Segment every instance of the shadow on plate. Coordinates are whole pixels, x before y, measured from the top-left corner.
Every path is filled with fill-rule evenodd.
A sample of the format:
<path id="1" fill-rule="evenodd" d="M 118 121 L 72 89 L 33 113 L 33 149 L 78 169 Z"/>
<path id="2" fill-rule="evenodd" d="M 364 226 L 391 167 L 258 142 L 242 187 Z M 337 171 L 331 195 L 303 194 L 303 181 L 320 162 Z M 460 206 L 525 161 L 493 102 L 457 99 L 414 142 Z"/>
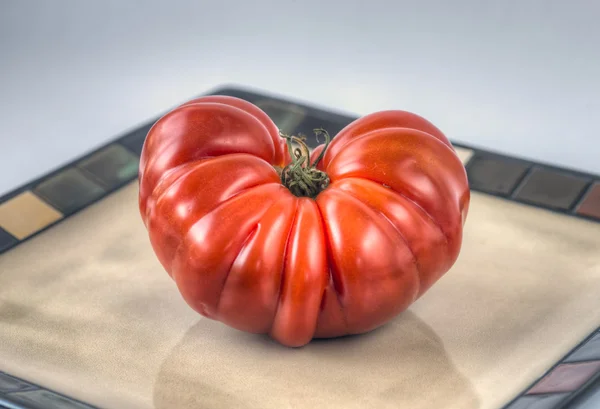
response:
<path id="1" fill-rule="evenodd" d="M 303 348 L 295 349 L 283 347 L 266 337 L 236 331 L 218 322 L 203 319 L 193 326 L 162 363 L 154 388 L 154 404 L 157 409 L 170 408 L 220 409 L 239 408 L 251 409 L 286 408 L 389 408 L 408 407 L 412 409 L 429 408 L 449 408 L 474 409 L 479 407 L 479 400 L 470 383 L 453 365 L 438 335 L 412 312 L 407 311 L 389 324 L 367 334 L 324 340 L 315 340 Z"/>

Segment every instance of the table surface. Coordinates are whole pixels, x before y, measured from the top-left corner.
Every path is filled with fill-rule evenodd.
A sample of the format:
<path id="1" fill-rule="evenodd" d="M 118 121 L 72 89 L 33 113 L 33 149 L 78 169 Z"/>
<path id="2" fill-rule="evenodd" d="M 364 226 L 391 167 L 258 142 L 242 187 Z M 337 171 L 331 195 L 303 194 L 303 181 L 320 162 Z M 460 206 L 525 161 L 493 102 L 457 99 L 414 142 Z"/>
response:
<path id="1" fill-rule="evenodd" d="M 481 1 L 473 0 L 408 2 L 368 1 L 349 0 L 344 2 L 294 1 L 236 1 L 202 2 L 127 1 L 81 2 L 74 0 L 58 0 L 53 2 L 5 0 L 0 3 L 0 117 L 2 124 L 0 159 L 0 195 L 100 145 L 124 131 L 158 115 L 177 104 L 225 83 L 236 83 L 281 94 L 356 115 L 389 108 L 411 110 L 427 117 L 456 141 L 594 173 L 600 173 L 600 115 L 600 78 L 600 27 L 596 24 L 600 3 L 593 0 L 560 1 L 534 0 Z"/>

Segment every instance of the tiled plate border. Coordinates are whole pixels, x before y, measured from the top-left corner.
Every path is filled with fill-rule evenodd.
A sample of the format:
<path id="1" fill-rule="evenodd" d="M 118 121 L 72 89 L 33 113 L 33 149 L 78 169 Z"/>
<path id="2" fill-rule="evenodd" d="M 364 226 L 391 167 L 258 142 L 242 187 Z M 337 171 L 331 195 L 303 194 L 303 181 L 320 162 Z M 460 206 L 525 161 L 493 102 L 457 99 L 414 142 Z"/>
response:
<path id="1" fill-rule="evenodd" d="M 496 196 L 506 200 L 514 201 L 579 218 L 600 222 L 600 217 L 583 216 L 577 213 L 577 209 L 595 183 L 600 183 L 600 176 L 575 171 L 550 165 L 513 157 L 457 143 L 453 146 L 470 153 L 464 158 L 467 173 L 471 172 L 474 162 L 490 160 L 495 163 L 518 162 L 525 165 L 525 172 L 501 192 L 491 191 L 484 186 L 471 186 L 471 190 Z M 519 395 L 501 409 L 522 409 L 542 407 L 546 409 L 561 409 L 566 408 L 591 385 L 600 378 L 600 349 L 597 344 L 600 333 L 599 328 Z M 108 148 L 126 149 L 139 159 L 142 144 L 149 129 L 159 117 L 133 129 L 89 153 L 67 164 L 0 197 L 0 205 L 25 192 L 34 192 L 39 185 L 64 171 L 75 168 L 81 171 L 79 164 L 93 160 Z M 2 392 L 1 376 L 11 376 L 0 372 L 0 408 L 37 409 L 36 404 L 49 405 L 51 400 L 58 408 L 91 408 L 93 407 L 24 381 L 20 382 L 29 385 L 28 389 L 17 392 Z M 575 180 L 581 186 L 572 193 L 573 197 L 568 204 L 558 206 L 544 205 L 535 200 L 536 191 L 523 194 L 522 190 L 533 173 L 554 174 Z M 316 115 L 340 124 L 346 124 L 356 119 L 355 117 L 330 112 L 284 98 L 259 92 L 252 91 L 236 86 L 219 87 L 204 95 L 231 95 L 254 102 L 266 100 L 299 107 L 310 115 Z M 125 173 L 126 177 L 111 185 L 104 187 L 104 194 L 90 200 L 81 208 L 65 214 L 60 219 L 50 223 L 22 239 L 8 240 L 5 248 L 0 248 L 0 254 L 28 240 L 123 187 L 136 179 L 137 175 Z M 596 352 L 584 360 L 574 360 L 570 357 L 591 347 Z M 98 176 L 89 172 L 82 172 L 84 178 L 89 178 L 90 183 L 98 183 Z M 54 208 L 47 200 L 35 195 L 43 202 Z M 46 399 L 42 403 L 39 399 Z"/>
<path id="2" fill-rule="evenodd" d="M 62 395 L 48 389 L 0 371 L 0 409 L 96 409 L 100 409 L 85 403 Z"/>

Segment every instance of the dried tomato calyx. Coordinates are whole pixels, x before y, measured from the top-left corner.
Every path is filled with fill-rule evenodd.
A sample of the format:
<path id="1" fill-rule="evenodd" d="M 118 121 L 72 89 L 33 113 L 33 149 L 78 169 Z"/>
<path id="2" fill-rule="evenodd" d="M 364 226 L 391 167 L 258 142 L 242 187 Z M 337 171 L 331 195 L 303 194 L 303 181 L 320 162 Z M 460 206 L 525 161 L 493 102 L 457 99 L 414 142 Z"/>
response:
<path id="1" fill-rule="evenodd" d="M 330 181 L 329 176 L 323 171 L 317 169 L 317 165 L 324 155 L 330 141 L 330 137 L 327 131 L 321 128 L 314 129 L 315 135 L 325 135 L 325 146 L 315 161 L 311 164 L 310 151 L 304 140 L 306 138 L 295 136 L 291 136 L 280 133 L 281 136 L 286 139 L 288 150 L 292 159 L 291 163 L 284 167 L 281 172 L 281 182 L 285 186 L 296 196 L 314 198 L 329 185 Z M 301 146 L 294 148 L 292 142 L 295 142 Z"/>

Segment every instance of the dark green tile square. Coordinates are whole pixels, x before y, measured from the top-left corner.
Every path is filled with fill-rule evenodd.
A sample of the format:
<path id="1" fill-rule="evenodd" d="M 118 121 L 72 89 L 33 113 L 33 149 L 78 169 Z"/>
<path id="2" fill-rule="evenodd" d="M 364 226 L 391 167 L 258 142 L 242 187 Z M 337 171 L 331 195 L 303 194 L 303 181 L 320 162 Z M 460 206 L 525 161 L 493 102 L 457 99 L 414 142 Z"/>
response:
<path id="1" fill-rule="evenodd" d="M 6 392 L 4 393 L 22 391 L 35 389 L 35 386 L 21 380 L 13 377 L 4 373 L 0 373 L 0 392 Z"/>
<path id="2" fill-rule="evenodd" d="M 305 110 L 292 104 L 284 103 L 275 100 L 267 99 L 256 102 L 255 105 L 265 112 L 282 132 L 286 134 L 296 134 L 298 127 L 306 115 Z"/>
<path id="3" fill-rule="evenodd" d="M 6 397 L 12 402 L 23 405 L 29 409 L 93 409 L 93 407 L 89 405 L 70 399 L 66 397 L 47 390 L 39 389 L 38 390 L 19 392 L 7 394 Z"/>
<path id="4" fill-rule="evenodd" d="M 525 174 L 529 168 L 528 164 L 518 161 L 493 156 L 481 155 L 476 155 L 470 162 L 468 168 L 468 175 L 469 183 L 472 189 L 505 196 L 509 195 Z"/>
<path id="5" fill-rule="evenodd" d="M 105 194 L 106 190 L 100 185 L 84 175 L 82 171 L 76 168 L 69 168 L 57 174 L 42 182 L 34 188 L 34 192 L 63 213 L 65 215 L 70 214 L 85 207 Z"/>
<path id="6" fill-rule="evenodd" d="M 118 144 L 112 144 L 79 163 L 77 166 L 85 171 L 106 188 L 110 190 L 120 186 L 127 182 L 132 181 L 138 174 L 139 158 L 124 147 Z"/>
<path id="7" fill-rule="evenodd" d="M 4 229 L 0 228 L 0 252 L 1 252 L 11 247 L 17 243 L 18 241 L 17 239 L 7 232 Z"/>
<path id="8" fill-rule="evenodd" d="M 120 139 L 119 143 L 126 147 L 133 152 L 140 156 L 142 151 L 143 146 L 147 135 L 154 123 L 153 122 L 140 127 L 124 136 Z"/>
<path id="9" fill-rule="evenodd" d="M 588 179 L 567 173 L 543 168 L 536 168 L 523 182 L 515 194 L 516 199 L 525 202 L 559 210 L 569 210 L 581 195 L 589 182 Z"/>

